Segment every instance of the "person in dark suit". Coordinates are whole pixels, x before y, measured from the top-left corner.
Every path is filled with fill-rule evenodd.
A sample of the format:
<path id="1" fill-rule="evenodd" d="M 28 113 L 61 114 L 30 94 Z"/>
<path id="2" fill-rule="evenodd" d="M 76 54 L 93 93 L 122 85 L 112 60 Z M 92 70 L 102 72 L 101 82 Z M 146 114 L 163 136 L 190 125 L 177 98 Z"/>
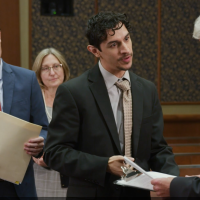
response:
<path id="1" fill-rule="evenodd" d="M 170 174 L 179 175 L 179 170 L 174 160 L 174 156 L 171 150 L 163 138 L 163 123 L 162 110 L 159 101 L 155 85 L 149 81 L 144 79 L 129 71 L 132 64 L 132 43 L 129 32 L 130 28 L 129 22 L 125 14 L 110 12 L 101 12 L 89 19 L 86 35 L 89 41 L 88 50 L 100 59 L 99 63 L 78 77 L 60 85 L 57 91 L 53 107 L 53 115 L 52 120 L 49 126 L 44 158 L 45 163 L 53 169 L 58 171 L 70 177 L 67 196 L 72 197 L 98 198 L 99 197 L 146 197 L 150 199 L 150 192 L 139 189 L 118 186 L 112 183 L 121 177 L 123 174 L 121 167 L 125 165 L 123 156 L 125 153 L 126 146 L 124 140 L 123 118 L 124 114 L 121 106 L 122 94 L 121 90 L 116 87 L 116 82 L 126 79 L 131 87 L 132 99 L 132 123 L 131 158 L 145 170 L 153 170 Z"/>
<path id="2" fill-rule="evenodd" d="M 153 188 L 156 193 L 158 197 L 183 197 L 187 198 L 192 197 L 200 197 L 200 175 L 195 175 L 193 176 L 180 177 L 170 178 L 165 178 L 153 179 L 151 182 L 153 186 Z"/>
<path id="3" fill-rule="evenodd" d="M 156 191 L 157 196 L 162 197 L 200 197 L 200 175 L 187 176 L 186 174 L 186 177 L 167 178 L 157 179 L 152 180 L 152 182 L 151 182 L 154 187 L 155 193 Z M 200 41 L 200 16 L 195 20 L 193 34 L 193 38 L 194 38 Z"/>
<path id="4" fill-rule="evenodd" d="M 44 143 L 44 138 L 46 138 L 48 121 L 45 112 L 44 104 L 40 88 L 36 78 L 35 72 L 15 66 L 5 63 L 1 58 L 2 51 L 1 50 L 1 30 L 0 32 L 0 99 L 1 111 L 2 111 L 26 121 L 43 126 L 39 137 L 35 138 L 28 141 L 24 145 L 24 149 L 28 155 L 39 157 L 41 155 L 42 155 Z M 33 170 L 33 161 L 31 160 L 28 167 L 24 177 L 23 181 L 20 185 L 16 185 L 0 179 L 0 197 L 13 198 L 19 199 L 25 197 L 37 197 L 35 186 Z M 3 162 L 2 159 L 0 162 Z"/>

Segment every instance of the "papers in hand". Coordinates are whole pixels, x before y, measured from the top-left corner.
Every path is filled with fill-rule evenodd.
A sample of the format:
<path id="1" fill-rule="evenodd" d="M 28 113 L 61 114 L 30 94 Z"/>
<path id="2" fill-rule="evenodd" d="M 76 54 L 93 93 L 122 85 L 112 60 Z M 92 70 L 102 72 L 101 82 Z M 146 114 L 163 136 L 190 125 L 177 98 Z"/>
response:
<path id="1" fill-rule="evenodd" d="M 34 138 L 39 136 L 42 127 L 28 122 L 2 112 L 0 112 L 0 178 L 7 181 L 17 184 L 21 183 L 23 179 L 29 163 L 31 158 L 31 156 L 27 154 L 24 150 L 24 143 L 26 143 L 29 139 Z"/>
<path id="2" fill-rule="evenodd" d="M 175 177 L 175 176 L 162 173 L 151 171 L 148 172 L 144 170 L 139 166 L 135 163 L 131 161 L 131 160 L 124 156 L 124 159 L 126 163 L 132 166 L 136 169 L 141 172 L 141 174 L 137 174 L 131 177 L 126 180 L 124 179 L 115 181 L 114 183 L 118 185 L 120 185 L 130 187 L 135 187 L 148 190 L 153 190 L 153 185 L 151 184 L 151 180 L 156 178 L 160 178 Z"/>

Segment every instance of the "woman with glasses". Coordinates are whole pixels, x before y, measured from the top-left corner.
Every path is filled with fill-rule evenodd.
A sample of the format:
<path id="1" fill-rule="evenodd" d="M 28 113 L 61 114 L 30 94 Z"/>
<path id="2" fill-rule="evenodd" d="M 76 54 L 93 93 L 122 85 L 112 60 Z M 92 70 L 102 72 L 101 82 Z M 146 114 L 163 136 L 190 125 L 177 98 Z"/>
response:
<path id="1" fill-rule="evenodd" d="M 38 81 L 42 91 L 45 107 L 46 114 L 50 124 L 52 118 L 53 104 L 56 92 L 59 85 L 68 80 L 70 73 L 69 68 L 63 56 L 60 52 L 53 48 L 46 48 L 39 53 L 36 58 L 33 65 L 33 71 L 35 71 Z M 65 176 L 56 171 L 52 170 L 44 163 L 43 158 L 38 159 L 34 158 L 32 159 L 35 161 L 34 165 L 34 169 L 36 189 L 38 197 L 66 197 L 67 191 L 68 181 L 68 177 Z"/>

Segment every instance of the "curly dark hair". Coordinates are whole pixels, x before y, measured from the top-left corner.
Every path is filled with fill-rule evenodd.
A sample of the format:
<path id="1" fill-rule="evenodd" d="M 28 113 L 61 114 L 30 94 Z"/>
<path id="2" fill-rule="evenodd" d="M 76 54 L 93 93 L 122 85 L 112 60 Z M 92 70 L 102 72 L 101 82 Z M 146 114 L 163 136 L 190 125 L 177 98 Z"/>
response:
<path id="1" fill-rule="evenodd" d="M 107 12 L 100 12 L 96 15 L 92 17 L 88 20 L 88 24 L 86 34 L 86 36 L 89 42 L 89 44 L 94 46 L 100 50 L 101 52 L 100 45 L 101 43 L 107 39 L 107 31 L 108 29 L 112 29 L 113 33 L 112 35 L 116 34 L 115 33 L 115 30 L 119 30 L 124 24 L 125 26 L 130 33 L 131 28 L 128 19 L 128 18 L 126 14 L 113 12 L 109 11 L 105 11 Z"/>

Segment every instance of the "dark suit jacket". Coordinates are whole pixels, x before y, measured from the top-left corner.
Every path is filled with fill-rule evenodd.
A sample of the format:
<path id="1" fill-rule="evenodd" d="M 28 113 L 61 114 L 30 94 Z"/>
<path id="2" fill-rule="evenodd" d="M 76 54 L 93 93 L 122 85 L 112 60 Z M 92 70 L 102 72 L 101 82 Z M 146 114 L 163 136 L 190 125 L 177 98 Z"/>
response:
<path id="1" fill-rule="evenodd" d="M 190 200 L 190 197 L 200 197 L 200 178 L 196 177 L 178 177 L 173 179 L 170 185 L 170 196 L 173 197 L 186 197 L 183 199 L 187 199 L 189 197 Z"/>
<path id="2" fill-rule="evenodd" d="M 43 126 L 40 135 L 46 139 L 48 122 L 46 117 L 43 99 L 39 85 L 37 81 L 36 76 L 34 72 L 26 69 L 10 65 L 4 62 L 3 63 L 2 73 L 3 83 L 3 112 L 7 113 L 14 116 L 29 122 Z M 19 197 L 37 197 L 36 192 L 34 179 L 33 168 L 33 161 L 31 160 L 28 167 L 24 178 L 22 184 L 14 186 Z"/>
<path id="3" fill-rule="evenodd" d="M 59 86 L 54 103 L 52 120 L 49 126 L 44 159 L 48 166 L 70 177 L 67 196 L 91 197 L 110 196 L 119 196 L 121 189 L 112 183 L 119 177 L 106 172 L 109 157 L 116 155 L 122 155 L 117 129 L 107 90 L 105 83 L 97 64 L 95 67 L 87 71 L 77 78 L 71 80 Z M 132 155 L 140 166 L 146 170 L 153 170 L 176 175 L 180 174 L 178 168 L 174 160 L 174 156 L 170 148 L 166 143 L 163 137 L 163 120 L 161 107 L 158 98 L 155 86 L 154 84 L 130 72 L 131 86 L 133 105 L 133 119 L 132 142 Z M 141 195 L 148 196 L 149 192 L 136 189 L 132 189 L 131 196 Z"/>

